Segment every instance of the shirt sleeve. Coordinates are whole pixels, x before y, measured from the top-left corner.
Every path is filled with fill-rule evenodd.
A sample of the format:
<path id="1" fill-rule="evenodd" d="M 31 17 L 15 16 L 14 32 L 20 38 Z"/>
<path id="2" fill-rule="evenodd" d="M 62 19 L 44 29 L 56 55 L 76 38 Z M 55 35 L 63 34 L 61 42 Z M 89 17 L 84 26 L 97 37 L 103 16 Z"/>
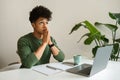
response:
<path id="1" fill-rule="evenodd" d="M 20 40 L 19 38 L 17 45 L 18 49 L 18 53 L 21 59 L 22 65 L 21 67 L 28 68 L 30 68 L 34 65 L 39 61 L 35 55 L 34 52 L 32 52 L 29 46 L 30 45 L 28 40 L 23 38 L 21 38 Z"/>
<path id="2" fill-rule="evenodd" d="M 65 56 L 63 52 L 58 46 L 55 40 L 55 38 L 54 40 L 51 36 L 51 40 L 54 44 L 59 50 L 59 51 L 58 55 L 55 56 L 53 55 L 54 58 L 60 62 L 62 62 L 64 60 Z"/>

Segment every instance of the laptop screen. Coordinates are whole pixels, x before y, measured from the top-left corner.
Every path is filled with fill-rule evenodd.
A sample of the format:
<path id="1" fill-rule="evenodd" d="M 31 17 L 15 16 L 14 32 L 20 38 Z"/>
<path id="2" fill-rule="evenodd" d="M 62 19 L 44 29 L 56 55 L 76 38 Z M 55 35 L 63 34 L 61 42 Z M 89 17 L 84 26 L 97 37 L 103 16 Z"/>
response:
<path id="1" fill-rule="evenodd" d="M 112 46 L 107 46 L 98 48 L 95 58 L 93 64 L 90 75 L 92 75 L 104 69 L 104 67 L 105 69 L 107 65 L 112 51 L 113 46 L 111 45 Z"/>

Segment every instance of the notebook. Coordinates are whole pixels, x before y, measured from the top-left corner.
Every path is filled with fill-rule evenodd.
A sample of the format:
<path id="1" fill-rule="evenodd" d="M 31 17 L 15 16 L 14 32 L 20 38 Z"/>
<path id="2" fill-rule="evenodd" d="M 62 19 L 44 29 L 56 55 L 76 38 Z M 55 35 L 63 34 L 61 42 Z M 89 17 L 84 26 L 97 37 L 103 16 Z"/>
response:
<path id="1" fill-rule="evenodd" d="M 60 63 L 56 62 L 58 63 L 52 63 L 40 65 L 34 66 L 31 68 L 33 70 L 41 73 L 48 76 L 50 75 L 54 75 L 61 72 L 66 70 L 67 69 L 72 68 L 72 66 L 70 66 L 74 64 L 72 64 L 68 62 L 58 62 Z M 71 64 L 71 65 L 69 65 L 67 64 Z"/>
<path id="2" fill-rule="evenodd" d="M 87 64 L 85 63 L 74 67 L 66 70 L 68 72 L 80 75 L 87 76 L 92 76 L 97 73 L 101 71 L 106 68 L 107 65 L 112 51 L 113 46 L 111 45 L 107 46 L 99 48 L 98 48 L 97 52 L 92 65 L 91 64 Z"/>
<path id="3" fill-rule="evenodd" d="M 33 70 L 41 73 L 48 76 L 51 75 L 53 75 L 61 72 L 61 70 L 55 68 L 49 67 L 46 65 L 39 65 L 37 66 L 33 66 L 31 69 Z"/>

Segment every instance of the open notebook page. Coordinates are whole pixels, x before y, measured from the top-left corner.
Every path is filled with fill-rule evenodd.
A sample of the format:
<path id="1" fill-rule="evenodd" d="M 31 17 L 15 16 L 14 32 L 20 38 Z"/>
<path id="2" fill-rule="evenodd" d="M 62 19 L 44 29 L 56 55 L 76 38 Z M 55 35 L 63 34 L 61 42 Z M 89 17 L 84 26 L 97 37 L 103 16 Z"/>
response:
<path id="1" fill-rule="evenodd" d="M 55 74 L 61 72 L 62 70 L 51 68 L 47 67 L 47 65 L 37 65 L 39 66 L 35 66 L 31 68 L 33 70 L 41 73 L 48 76 L 49 75 Z"/>

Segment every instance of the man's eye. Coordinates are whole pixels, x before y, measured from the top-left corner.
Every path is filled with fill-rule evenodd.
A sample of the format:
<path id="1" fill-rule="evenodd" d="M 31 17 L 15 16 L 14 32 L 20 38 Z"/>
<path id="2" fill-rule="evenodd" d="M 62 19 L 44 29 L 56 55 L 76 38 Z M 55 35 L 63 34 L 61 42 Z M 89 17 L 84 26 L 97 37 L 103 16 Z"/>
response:
<path id="1" fill-rule="evenodd" d="M 48 24 L 48 22 L 45 23 Z"/>
<path id="2" fill-rule="evenodd" d="M 39 22 L 40 25 L 47 24 L 49 23 L 47 22 Z"/>
<path id="3" fill-rule="evenodd" d="M 44 23 L 42 22 L 39 23 L 40 25 Z"/>

